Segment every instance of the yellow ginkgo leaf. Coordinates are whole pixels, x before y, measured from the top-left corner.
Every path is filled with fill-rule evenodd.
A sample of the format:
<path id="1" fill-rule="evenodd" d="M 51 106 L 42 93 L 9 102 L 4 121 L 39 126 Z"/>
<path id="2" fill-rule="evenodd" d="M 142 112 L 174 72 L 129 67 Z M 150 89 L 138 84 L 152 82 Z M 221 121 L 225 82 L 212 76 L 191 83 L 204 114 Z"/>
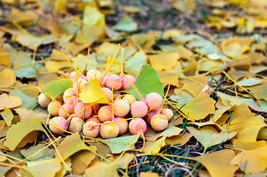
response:
<path id="1" fill-rule="evenodd" d="M 178 77 L 181 73 L 182 72 L 181 65 L 178 61 L 177 64 L 172 70 L 165 71 L 161 71 L 157 70 L 158 74 L 159 74 L 160 80 L 164 85 L 168 85 L 169 84 L 173 85 L 177 87 L 179 87 L 179 82 Z"/>
<path id="2" fill-rule="evenodd" d="M 58 150 L 60 153 L 63 159 L 64 160 L 76 153 L 82 150 L 86 150 L 91 151 L 89 150 L 93 151 L 80 139 L 80 137 L 79 133 L 75 133 L 71 135 L 66 137 L 58 146 Z M 59 158 L 57 154 L 56 157 L 57 160 Z"/>
<path id="3" fill-rule="evenodd" d="M 13 124 L 9 130 L 8 130 L 5 143 L 3 144 L 12 151 L 16 149 L 17 146 L 21 146 L 25 145 L 29 142 L 31 142 L 35 141 L 37 131 L 41 131 L 45 132 L 44 128 L 42 126 L 41 121 L 39 118 L 35 118 L 24 122 L 20 122 L 16 124 Z"/>
<path id="4" fill-rule="evenodd" d="M 223 150 L 214 152 L 197 157 L 195 159 L 205 166 L 211 176 L 212 177 L 233 177 L 235 172 L 235 171 L 239 168 L 234 165 L 231 164 L 231 161 L 234 157 L 234 152 L 231 150 L 225 149 L 227 150 Z"/>
<path id="5" fill-rule="evenodd" d="M 119 177 L 118 173 L 116 169 L 116 164 L 112 163 L 109 164 L 104 162 L 98 161 L 93 161 L 90 165 L 86 170 L 85 173 L 87 176 L 94 177 Z"/>
<path id="6" fill-rule="evenodd" d="M 4 69 L 4 70 L 0 72 L 0 76 L 1 80 L 0 84 L 0 88 L 7 88 L 14 84 L 16 80 L 16 77 L 13 72 L 9 69 Z"/>
<path id="7" fill-rule="evenodd" d="M 11 126 L 12 122 L 12 120 L 14 116 L 12 112 L 9 108 L 4 107 L 4 111 L 0 113 L 2 114 L 1 115 L 8 126 Z"/>
<path id="8" fill-rule="evenodd" d="M 134 155 L 131 153 L 125 153 L 124 155 L 120 157 L 119 154 L 116 158 L 115 157 L 113 161 L 116 162 L 117 159 L 119 159 L 116 164 L 117 168 L 121 168 L 124 169 L 128 168 L 129 163 L 134 159 Z"/>
<path id="9" fill-rule="evenodd" d="M 229 132 L 237 132 L 236 139 L 249 142 L 254 142 L 256 141 L 259 130 L 263 127 L 267 125 L 266 124 L 255 117 L 251 112 L 248 107 L 244 102 L 243 104 L 239 105 L 236 109 L 231 115 L 231 122 L 229 122 L 228 127 Z"/>
<path id="10" fill-rule="evenodd" d="M 80 152 L 76 153 L 71 157 L 72 169 L 73 174 L 75 174 L 79 175 L 83 173 L 87 168 L 92 161 L 93 160 L 94 160 L 96 155 L 92 152 L 88 151 L 78 151 Z M 91 150 L 95 152 L 96 150 L 96 146 L 90 146 Z"/>
<path id="11" fill-rule="evenodd" d="M 41 113 L 37 113 L 33 111 L 23 108 L 18 108 L 16 109 L 15 110 L 17 114 L 18 114 L 20 118 L 20 122 L 22 122 L 33 119 L 37 117 L 43 122 L 46 123 L 47 117 L 48 119 L 47 114 Z"/>
<path id="12" fill-rule="evenodd" d="M 149 55 L 148 58 L 151 64 L 151 66 L 155 68 L 155 69 L 160 71 L 165 70 L 170 70 L 174 68 L 176 66 L 178 58 L 179 58 L 179 54 L 177 53 L 160 53 L 162 54 L 153 55 Z"/>
<path id="13" fill-rule="evenodd" d="M 206 149 L 211 146 L 219 144 L 229 140 L 235 136 L 237 134 L 234 132 L 230 133 L 221 131 L 223 132 L 218 133 L 216 129 L 210 126 L 206 126 L 198 130 L 192 127 L 187 127 L 187 128 L 193 135 L 205 148 Z"/>
<path id="14" fill-rule="evenodd" d="M 22 103 L 21 99 L 18 97 L 9 96 L 6 94 L 1 94 L 0 97 L 1 102 L 0 103 L 0 110 L 3 110 L 4 108 L 5 107 L 10 108 L 14 108 L 20 106 Z"/>
<path id="15" fill-rule="evenodd" d="M 241 170 L 246 174 L 255 173 L 260 173 L 267 169 L 267 147 L 266 145 L 264 146 L 256 149 L 248 150 L 244 151 L 235 156 L 232 161 L 232 164 L 238 165 Z"/>
<path id="16" fill-rule="evenodd" d="M 60 163 L 54 159 L 49 159 L 47 160 L 33 161 L 27 162 L 28 167 L 27 167 L 29 170 L 33 175 L 33 176 L 46 177 L 51 176 L 55 176 L 56 174 L 62 167 Z"/>
<path id="17" fill-rule="evenodd" d="M 5 51 L 4 49 L 0 48 L 0 64 L 7 66 L 8 66 L 9 62 L 9 60 L 10 54 L 6 52 Z"/>
<path id="18" fill-rule="evenodd" d="M 188 134 L 180 135 L 179 135 L 171 137 L 166 138 L 166 141 L 168 145 L 171 145 L 182 146 L 188 142 L 193 135 L 190 133 L 186 133 Z"/>
<path id="19" fill-rule="evenodd" d="M 101 104 L 109 103 L 109 102 L 104 93 L 99 83 L 93 80 L 90 80 L 88 83 L 87 82 L 79 95 L 79 98 L 82 102 L 87 103 L 103 103 Z"/>
<path id="20" fill-rule="evenodd" d="M 198 95 L 188 102 L 186 104 L 181 110 L 184 114 L 186 117 L 188 114 L 188 119 L 192 121 L 204 119 L 206 116 L 212 113 L 214 113 L 215 109 L 214 105 L 216 101 L 209 97 L 209 95 L 203 92 L 200 92 Z"/>
<path id="21" fill-rule="evenodd" d="M 141 172 L 140 175 L 140 177 L 158 177 L 160 176 L 156 173 L 152 172 Z"/>
<path id="22" fill-rule="evenodd" d="M 163 137 L 152 143 L 148 142 L 147 144 L 146 142 L 146 145 L 144 149 L 144 153 L 149 154 L 154 154 L 159 152 L 161 148 L 165 146 L 166 144 L 166 136 L 163 136 Z"/>

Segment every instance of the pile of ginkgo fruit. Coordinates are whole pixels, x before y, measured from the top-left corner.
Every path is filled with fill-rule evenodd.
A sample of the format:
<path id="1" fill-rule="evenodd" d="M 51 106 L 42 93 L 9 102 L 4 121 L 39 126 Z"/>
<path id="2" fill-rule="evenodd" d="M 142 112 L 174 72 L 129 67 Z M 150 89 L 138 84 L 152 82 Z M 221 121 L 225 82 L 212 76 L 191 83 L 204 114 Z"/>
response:
<path id="1" fill-rule="evenodd" d="M 114 138 L 125 133 L 129 130 L 131 134 L 145 134 L 148 124 L 156 131 L 164 131 L 168 126 L 168 122 L 173 115 L 172 110 L 167 108 L 163 109 L 163 98 L 159 94 L 154 92 L 147 94 L 145 98 L 142 97 L 140 93 L 139 94 L 141 101 L 139 101 L 132 95 L 127 93 L 123 94 L 123 91 L 133 86 L 136 79 L 131 75 L 120 75 L 112 74 L 103 77 L 102 73 L 97 70 L 89 70 L 86 75 L 81 74 L 77 75 L 77 72 L 72 72 L 68 74 L 68 78 L 73 81 L 73 87 L 67 89 L 61 97 L 58 97 L 52 101 L 52 99 L 42 93 L 38 96 L 38 101 L 41 107 L 47 108 L 52 118 L 49 122 L 49 127 L 52 132 L 59 135 L 67 131 L 74 132 L 82 132 L 84 136 L 94 138 L 99 136 L 99 133 L 102 138 Z M 103 92 L 108 102 L 107 104 L 91 103 L 85 103 L 80 100 L 79 96 L 86 84 L 91 80 L 95 81 L 101 86 L 99 92 Z"/>

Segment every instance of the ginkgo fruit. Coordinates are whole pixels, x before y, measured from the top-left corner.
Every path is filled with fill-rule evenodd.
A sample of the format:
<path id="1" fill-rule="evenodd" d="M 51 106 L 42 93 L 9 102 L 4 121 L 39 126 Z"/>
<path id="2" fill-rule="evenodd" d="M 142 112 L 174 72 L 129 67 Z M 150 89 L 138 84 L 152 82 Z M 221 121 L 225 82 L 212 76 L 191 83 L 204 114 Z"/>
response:
<path id="1" fill-rule="evenodd" d="M 149 126 L 151 121 L 151 120 L 153 116 L 157 114 L 157 111 L 153 110 L 155 111 L 149 111 L 145 117 L 144 118 L 144 119 Z"/>
<path id="2" fill-rule="evenodd" d="M 100 131 L 100 127 L 99 123 L 100 123 L 98 119 L 97 118 L 95 119 L 89 118 L 86 122 L 83 127 L 83 134 L 88 137 L 94 138 L 98 136 Z"/>
<path id="3" fill-rule="evenodd" d="M 97 81 L 98 83 L 102 78 L 102 73 L 100 71 L 96 70 L 89 70 L 86 75 L 86 77 L 88 81 L 93 80 Z"/>
<path id="4" fill-rule="evenodd" d="M 100 134 L 102 138 L 114 138 L 118 136 L 119 134 L 119 127 L 117 123 L 116 122 L 108 121 L 104 123 L 100 126 Z"/>
<path id="5" fill-rule="evenodd" d="M 45 95 L 46 94 L 41 93 L 38 97 L 38 102 L 41 107 L 46 108 L 47 108 L 47 107 L 52 100 L 52 99 Z"/>
<path id="6" fill-rule="evenodd" d="M 85 119 L 90 117 L 92 113 L 92 107 L 89 105 L 91 104 L 80 102 L 76 104 L 74 108 L 74 112 L 76 116 L 80 118 L 84 118 Z"/>
<path id="7" fill-rule="evenodd" d="M 47 108 L 47 109 L 50 114 L 50 115 L 54 116 L 58 116 L 59 110 L 62 104 L 60 102 L 56 101 L 52 101 L 51 104 L 50 102 Z"/>
<path id="8" fill-rule="evenodd" d="M 127 75 L 126 74 L 127 78 L 123 77 L 122 82 L 122 89 L 125 90 L 129 88 L 130 86 L 131 88 L 131 83 L 127 80 L 129 79 L 133 84 L 136 80 L 135 77 L 131 75 Z"/>
<path id="9" fill-rule="evenodd" d="M 156 114 L 158 115 L 154 115 L 151 119 L 150 124 L 153 129 L 157 131 L 161 131 L 165 130 L 168 126 L 168 121 L 167 117 L 161 114 Z"/>
<path id="10" fill-rule="evenodd" d="M 113 75 L 108 76 L 108 78 L 107 78 L 105 83 L 106 87 L 110 88 L 112 91 L 112 86 L 114 91 L 115 90 L 116 91 L 121 89 L 122 85 L 122 81 L 121 77 L 115 74 L 111 74 Z"/>
<path id="11" fill-rule="evenodd" d="M 128 130 L 128 122 L 125 118 L 119 117 L 117 117 L 112 120 L 117 123 L 119 127 L 119 135 L 125 134 Z"/>
<path id="12" fill-rule="evenodd" d="M 69 117 L 69 112 L 67 110 L 67 105 L 65 104 L 63 104 L 62 107 L 61 106 L 58 112 L 58 114 L 60 117 L 67 118 Z"/>
<path id="13" fill-rule="evenodd" d="M 147 125 L 145 121 L 141 118 L 135 118 L 131 120 L 129 124 L 129 129 L 130 133 L 134 135 L 136 134 L 145 133 L 147 129 Z"/>
<path id="14" fill-rule="evenodd" d="M 167 117 L 168 121 L 169 121 L 174 114 L 172 110 L 168 108 L 163 108 L 165 109 L 162 109 L 160 113 L 166 117 Z"/>
<path id="15" fill-rule="evenodd" d="M 111 121 L 112 119 L 112 111 L 110 107 L 108 106 L 102 106 L 98 111 L 98 117 L 101 122 Z"/>
<path id="16" fill-rule="evenodd" d="M 145 102 L 141 101 L 136 101 L 132 103 L 131 106 L 131 115 L 134 117 L 143 117 L 147 114 L 148 110 L 148 108 Z"/>
<path id="17" fill-rule="evenodd" d="M 134 102 L 137 101 L 135 97 L 134 96 L 130 94 L 125 94 L 127 95 L 124 95 L 122 99 L 128 102 L 129 106 L 130 105 Z"/>
<path id="18" fill-rule="evenodd" d="M 89 83 L 84 79 L 79 79 L 73 83 L 73 87 L 74 93 L 78 96 L 80 92 L 81 92 L 84 87 L 86 83 Z"/>
<path id="19" fill-rule="evenodd" d="M 82 119 L 78 117 L 74 117 L 70 119 L 69 127 L 69 131 L 71 132 L 75 132 L 73 133 L 77 132 L 81 132 L 82 126 Z"/>
<path id="20" fill-rule="evenodd" d="M 60 117 L 56 117 L 52 118 L 49 122 L 49 127 L 51 131 L 55 134 L 61 135 L 62 134 L 67 130 L 68 124 L 66 120 L 64 119 L 66 118 Z"/>
<path id="21" fill-rule="evenodd" d="M 152 92 L 153 93 L 149 93 L 146 97 L 145 99 L 147 103 L 149 109 L 153 110 L 157 110 L 161 106 L 163 99 L 158 93 Z"/>
<path id="22" fill-rule="evenodd" d="M 112 92 L 109 88 L 105 87 L 102 87 L 102 89 L 105 95 L 108 100 L 108 101 L 112 101 Z"/>
<path id="23" fill-rule="evenodd" d="M 66 90 L 65 91 L 63 95 L 63 99 L 65 103 L 67 100 L 68 99 L 71 97 L 72 97 L 76 96 L 74 92 L 74 89 L 73 88 L 69 88 Z"/>
<path id="24" fill-rule="evenodd" d="M 74 113 L 74 108 L 79 101 L 80 100 L 76 97 L 71 97 L 68 99 L 67 100 L 65 103 L 65 106 L 68 113 Z"/>
<path id="25" fill-rule="evenodd" d="M 117 116 L 122 117 L 126 116 L 129 112 L 130 110 L 130 106 L 127 101 L 123 100 L 116 100 L 113 105 L 114 114 Z"/>

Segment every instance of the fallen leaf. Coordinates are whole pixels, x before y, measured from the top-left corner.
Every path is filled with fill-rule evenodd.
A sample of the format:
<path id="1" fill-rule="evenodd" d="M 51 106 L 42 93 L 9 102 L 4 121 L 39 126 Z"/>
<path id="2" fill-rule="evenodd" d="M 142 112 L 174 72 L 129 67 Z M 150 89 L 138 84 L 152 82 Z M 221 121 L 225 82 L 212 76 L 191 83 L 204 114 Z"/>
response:
<path id="1" fill-rule="evenodd" d="M 71 87 L 72 87 L 72 81 L 68 79 L 62 79 L 58 80 L 52 81 L 48 83 L 42 88 L 41 93 L 47 94 L 48 93 L 54 97 L 55 98 L 59 95 L 65 92 L 65 90 Z M 48 94 L 47 96 L 49 96 Z"/>
<path id="2" fill-rule="evenodd" d="M 119 177 L 118 173 L 116 169 L 116 165 L 112 163 L 110 164 L 103 162 L 97 161 L 93 161 L 90 165 L 85 171 L 85 173 L 87 176 L 94 177 Z"/>
<path id="3" fill-rule="evenodd" d="M 166 136 L 164 136 L 162 137 L 156 141 L 154 142 L 150 142 L 146 143 L 146 145 L 143 151 L 144 151 L 145 154 L 155 154 L 159 152 L 161 148 L 165 146 L 166 144 Z"/>
<path id="4" fill-rule="evenodd" d="M 231 115 L 231 121 L 227 127 L 229 132 L 237 132 L 236 137 L 236 139 L 251 142 L 255 142 L 259 131 L 262 127 L 266 126 L 265 123 L 256 118 L 251 112 L 246 104 L 242 103 L 244 104 L 239 105 L 236 109 Z"/>
<path id="5" fill-rule="evenodd" d="M 71 157 L 72 169 L 73 174 L 75 174 L 79 175 L 83 173 L 87 168 L 92 161 L 94 160 L 96 155 L 92 152 L 88 151 L 81 151 L 77 153 L 76 153 Z M 95 152 L 96 151 L 96 147 L 94 146 L 90 146 L 91 150 Z"/>
<path id="6" fill-rule="evenodd" d="M 265 169 L 266 171 L 267 165 L 267 146 L 265 145 L 264 147 L 256 148 L 258 149 L 247 150 L 242 152 L 238 154 L 232 159 L 231 163 L 235 165 L 238 165 L 239 167 L 245 174 L 258 173 L 264 172 Z"/>
<path id="7" fill-rule="evenodd" d="M 20 106 L 22 103 L 20 98 L 18 97 L 8 96 L 8 95 L 4 93 L 5 94 L 1 94 L 0 97 L 1 102 L 0 103 L 0 110 L 2 110 L 5 108 L 3 107 L 10 108 L 14 108 Z"/>
<path id="8" fill-rule="evenodd" d="M 12 90 L 9 95 L 12 96 L 19 97 L 21 99 L 22 103 L 20 107 L 21 108 L 25 108 L 31 110 L 35 108 L 37 105 L 38 107 L 38 100 L 35 98 L 30 97 L 24 93 L 18 88 L 16 88 Z"/>
<path id="9" fill-rule="evenodd" d="M 84 103 L 107 103 L 109 102 L 104 93 L 102 89 L 101 88 L 100 84 L 97 81 L 91 80 L 88 83 L 87 82 L 79 95 L 79 99 Z"/>
<path id="10" fill-rule="evenodd" d="M 137 30 L 137 26 L 138 27 L 136 22 L 129 16 L 128 15 L 124 15 L 113 28 L 115 30 L 124 31 L 131 32 Z"/>
<path id="11" fill-rule="evenodd" d="M 171 137 L 166 138 L 166 141 L 168 145 L 182 146 L 188 142 L 193 135 L 190 133 L 186 133 L 188 134 L 180 135 L 179 135 Z"/>
<path id="12" fill-rule="evenodd" d="M 158 177 L 160 176 L 156 173 L 152 172 L 141 172 L 140 175 L 140 177 Z"/>
<path id="13" fill-rule="evenodd" d="M 163 87 L 158 75 L 155 69 L 148 65 L 145 65 L 141 71 L 139 75 L 134 84 L 142 96 L 145 98 L 147 94 L 152 93 L 150 92 L 155 92 L 162 96 L 163 96 Z M 136 97 L 139 101 L 140 99 L 134 88 L 132 86 L 128 89 L 123 91 L 124 92 L 131 94 Z"/>
<path id="14" fill-rule="evenodd" d="M 29 169 L 33 176 L 47 177 L 51 176 L 55 176 L 58 171 L 62 168 L 60 163 L 54 159 L 47 159 L 49 160 L 45 160 L 33 161 L 27 162 L 27 168 Z"/>
<path id="15" fill-rule="evenodd" d="M 174 68 L 177 64 L 179 56 L 179 54 L 177 53 L 159 53 L 161 54 L 153 55 L 148 55 L 148 59 L 149 59 L 151 66 L 157 70 L 161 71 L 164 70 L 170 70 Z"/>
<path id="16" fill-rule="evenodd" d="M 136 135 L 126 136 L 124 136 L 115 138 L 105 139 L 101 139 L 100 141 L 105 144 L 108 145 L 112 153 L 115 154 L 123 152 L 125 150 L 130 150 L 135 149 L 135 144 L 139 138 L 139 134 Z"/>
<path id="17" fill-rule="evenodd" d="M 168 128 L 165 130 L 161 132 L 158 132 L 150 128 L 149 127 L 145 133 L 145 138 L 146 140 L 154 142 L 155 141 L 159 138 L 164 136 L 169 137 L 175 136 L 182 132 L 183 129 L 173 126 L 175 125 L 169 124 Z"/>
<path id="18" fill-rule="evenodd" d="M 261 141 L 251 142 L 238 140 L 234 139 L 233 142 L 233 148 L 239 149 L 242 150 L 250 150 L 260 148 L 264 146 L 266 146 L 266 142 L 265 141 Z"/>
<path id="19" fill-rule="evenodd" d="M 0 84 L 0 88 L 7 88 L 11 86 L 15 83 L 16 79 L 16 77 L 12 71 L 13 70 L 8 69 L 4 69 L 4 70 L 0 72 L 0 76 L 1 80 Z"/>
<path id="20" fill-rule="evenodd" d="M 219 134 L 216 129 L 210 126 L 206 126 L 198 130 L 192 127 L 187 127 L 187 128 L 193 135 L 205 148 L 206 149 L 210 147 L 215 145 L 220 144 L 229 140 L 235 136 L 236 134 L 236 132 L 234 132 L 230 133 L 221 131 Z"/>
<path id="21" fill-rule="evenodd" d="M 9 58 L 10 54 L 7 53 L 7 51 L 6 53 L 4 49 L 0 48 L 0 64 L 3 65 L 8 66 L 9 64 Z"/>
<path id="22" fill-rule="evenodd" d="M 118 168 L 127 169 L 129 165 L 130 162 L 134 159 L 134 155 L 131 153 L 125 153 L 125 154 L 120 157 L 121 156 L 117 156 L 116 159 L 115 157 L 113 161 L 115 162 L 117 161 L 116 165 L 117 167 Z"/>
<path id="23" fill-rule="evenodd" d="M 44 144 L 39 144 L 35 146 L 31 146 L 30 148 L 26 149 L 21 149 L 20 151 L 22 155 L 26 158 L 27 158 L 27 160 L 33 161 L 43 159 L 43 160 L 46 159 L 51 159 L 53 158 L 55 154 L 55 150 L 53 149 L 47 148 L 43 150 L 41 150 L 47 146 Z M 34 156 L 31 155 L 35 154 L 36 152 L 36 155 Z M 33 156 L 31 157 L 29 156 Z"/>
<path id="24" fill-rule="evenodd" d="M 239 168 L 231 164 L 231 161 L 234 157 L 234 152 L 231 150 L 225 149 L 227 150 L 222 150 L 203 155 L 195 158 L 198 161 L 206 167 L 211 177 L 223 177 L 227 176 L 230 177 L 232 176 L 233 177 L 235 172 L 235 171 Z"/>
<path id="25" fill-rule="evenodd" d="M 48 116 L 47 114 L 39 113 L 33 112 L 35 111 L 28 110 L 24 108 L 16 108 L 15 110 L 19 116 L 20 118 L 20 122 L 22 122 L 36 118 L 36 117 L 40 119 L 43 123 L 46 123 Z"/>
<path id="26" fill-rule="evenodd" d="M 186 117 L 188 114 L 188 119 L 192 121 L 204 119 L 206 116 L 212 113 L 214 113 L 215 109 L 214 105 L 215 103 L 215 102 L 211 97 L 210 99 L 209 95 L 203 92 L 202 92 L 198 94 L 198 95 L 188 102 L 186 104 L 181 110 L 184 114 Z"/>
<path id="27" fill-rule="evenodd" d="M 35 118 L 35 119 L 28 120 L 24 122 L 20 122 L 11 126 L 7 132 L 6 140 L 4 144 L 4 145 L 12 151 L 14 151 L 16 148 L 21 142 L 26 137 L 31 133 L 38 131 L 42 131 L 45 132 L 45 131 L 42 126 L 41 120 L 39 118 Z M 25 145 L 27 143 L 26 141 Z"/>
<path id="28" fill-rule="evenodd" d="M 75 133 L 73 134 L 68 136 L 59 144 L 57 148 L 60 154 L 61 155 L 63 160 L 65 160 L 74 154 L 80 151 L 85 150 L 91 151 L 89 147 L 80 139 L 80 137 L 79 133 Z M 59 159 L 58 154 L 56 154 L 56 159 Z"/>
<path id="29" fill-rule="evenodd" d="M 12 112 L 9 108 L 4 107 L 4 111 L 0 113 L 2 114 L 1 115 L 4 120 L 8 126 L 11 126 L 12 122 L 12 120 L 14 116 Z"/>

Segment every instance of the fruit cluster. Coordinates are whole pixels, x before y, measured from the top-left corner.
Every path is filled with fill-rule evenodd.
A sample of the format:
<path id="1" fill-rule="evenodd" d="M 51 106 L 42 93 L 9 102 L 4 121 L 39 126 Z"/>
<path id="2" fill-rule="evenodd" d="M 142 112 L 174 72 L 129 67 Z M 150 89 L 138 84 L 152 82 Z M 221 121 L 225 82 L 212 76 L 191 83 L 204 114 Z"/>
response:
<path id="1" fill-rule="evenodd" d="M 75 72 L 70 73 L 67 77 L 73 81 L 73 87 L 66 90 L 63 95 L 58 97 L 52 101 L 49 97 L 42 93 L 39 96 L 38 101 L 41 107 L 46 107 L 51 116 L 53 116 L 49 123 L 49 127 L 52 132 L 56 134 L 62 134 L 67 130 L 71 132 L 82 132 L 85 136 L 95 138 L 100 134 L 102 138 L 113 138 L 123 134 L 129 130 L 131 134 L 136 134 L 145 133 L 148 124 L 156 131 L 164 131 L 168 126 L 168 121 L 173 115 L 172 110 L 167 108 L 163 109 L 163 98 L 157 93 L 153 92 L 146 95 L 146 98 L 141 97 L 141 101 L 139 101 L 132 95 L 127 93 L 122 95 L 124 89 L 125 90 L 132 86 L 136 79 L 130 75 L 120 75 L 113 74 L 103 77 L 101 72 L 97 70 L 89 70 L 85 76 L 81 74 L 79 75 Z M 79 100 L 79 96 L 86 83 L 91 80 L 99 82 L 103 92 L 109 102 L 108 104 L 94 104 L 84 103 Z"/>

